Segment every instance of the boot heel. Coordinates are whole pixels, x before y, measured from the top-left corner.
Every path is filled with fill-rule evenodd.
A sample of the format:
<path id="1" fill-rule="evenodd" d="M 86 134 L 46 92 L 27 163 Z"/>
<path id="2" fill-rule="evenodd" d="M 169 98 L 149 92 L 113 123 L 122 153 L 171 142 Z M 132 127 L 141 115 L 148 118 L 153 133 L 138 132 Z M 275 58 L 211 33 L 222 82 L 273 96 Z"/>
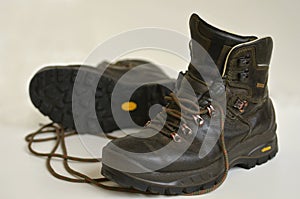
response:
<path id="1" fill-rule="evenodd" d="M 236 163 L 232 165 L 240 168 L 249 169 L 253 168 L 258 165 L 261 165 L 274 158 L 276 155 L 278 151 L 278 148 L 277 139 L 276 139 L 271 142 L 257 147 L 250 152 L 248 156 L 243 156 L 239 158 L 239 159 L 235 161 Z"/>

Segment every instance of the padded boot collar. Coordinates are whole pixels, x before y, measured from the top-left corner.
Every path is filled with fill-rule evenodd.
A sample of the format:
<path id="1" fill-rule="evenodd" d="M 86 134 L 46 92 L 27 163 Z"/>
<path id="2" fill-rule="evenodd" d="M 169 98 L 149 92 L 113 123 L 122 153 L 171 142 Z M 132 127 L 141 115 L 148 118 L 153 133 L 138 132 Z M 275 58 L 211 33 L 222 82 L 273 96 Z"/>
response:
<path id="1" fill-rule="evenodd" d="M 220 72 L 222 72 L 226 56 L 232 47 L 238 44 L 248 42 L 258 38 L 254 36 L 242 36 L 233 34 L 219 29 L 207 23 L 196 14 L 192 14 L 190 18 L 190 23 L 189 21 L 191 36 L 192 40 L 193 40 L 202 46 L 208 53 L 212 59 L 218 67 Z M 194 56 L 198 56 L 195 53 Z"/>

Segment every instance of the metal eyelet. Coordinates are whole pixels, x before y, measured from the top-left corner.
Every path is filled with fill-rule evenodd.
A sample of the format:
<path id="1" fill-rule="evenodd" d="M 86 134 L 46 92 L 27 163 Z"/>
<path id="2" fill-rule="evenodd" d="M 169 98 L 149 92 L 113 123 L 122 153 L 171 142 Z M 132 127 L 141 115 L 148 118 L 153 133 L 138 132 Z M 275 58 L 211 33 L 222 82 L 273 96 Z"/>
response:
<path id="1" fill-rule="evenodd" d="M 242 72 L 240 73 L 239 74 L 239 79 L 242 81 L 248 78 L 248 73 L 246 72 Z"/>
<path id="2" fill-rule="evenodd" d="M 203 118 L 199 115 L 193 115 L 194 121 L 195 121 L 197 125 L 202 126 L 203 126 L 204 122 Z"/>
<path id="3" fill-rule="evenodd" d="M 215 110 L 213 106 L 211 105 L 210 104 L 207 108 L 209 116 L 212 117 L 214 114 Z"/>
<path id="4" fill-rule="evenodd" d="M 245 58 L 241 58 L 239 62 L 240 66 L 243 65 L 248 65 L 250 63 L 249 59 Z"/>
<path id="5" fill-rule="evenodd" d="M 248 80 L 249 74 L 249 70 L 247 67 L 244 71 L 239 73 L 238 76 L 240 81 L 246 81 L 247 78 Z"/>
<path id="6" fill-rule="evenodd" d="M 238 61 L 238 65 L 242 67 L 243 66 L 247 66 L 251 63 L 250 62 L 251 57 L 249 53 L 244 56 L 239 58 Z"/>
<path id="7" fill-rule="evenodd" d="M 235 103 L 233 107 L 237 109 L 242 113 L 246 110 L 244 110 L 248 105 L 248 101 L 244 100 L 242 100 L 238 98 Z"/>
<path id="8" fill-rule="evenodd" d="M 172 139 L 176 142 L 181 142 L 181 137 L 176 133 L 175 132 L 171 133 L 171 135 Z"/>
<path id="9" fill-rule="evenodd" d="M 188 135 L 192 134 L 192 130 L 191 129 L 188 125 L 184 124 L 181 126 L 181 128 L 182 132 L 186 135 Z"/>

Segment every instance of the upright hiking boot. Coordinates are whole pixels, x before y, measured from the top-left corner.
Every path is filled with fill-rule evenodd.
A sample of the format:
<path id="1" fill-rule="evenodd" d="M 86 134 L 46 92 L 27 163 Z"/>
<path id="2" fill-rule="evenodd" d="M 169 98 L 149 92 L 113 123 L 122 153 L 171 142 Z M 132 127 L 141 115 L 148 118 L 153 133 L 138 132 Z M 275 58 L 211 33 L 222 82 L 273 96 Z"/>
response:
<path id="1" fill-rule="evenodd" d="M 75 124 L 74 119 L 75 116 L 73 99 L 77 96 L 81 96 L 80 101 L 75 105 L 79 112 L 76 116 L 80 127 L 80 132 L 87 133 L 101 133 L 94 127 L 96 123 L 100 124 L 102 131 L 106 133 L 123 128 L 128 128 L 142 126 L 149 120 L 149 112 L 152 105 L 157 104 L 165 105 L 164 96 L 170 93 L 175 84 L 175 80 L 171 79 L 155 64 L 141 60 L 121 60 L 113 64 L 106 62 L 102 62 L 96 67 L 81 65 L 53 66 L 44 67 L 35 74 L 30 83 L 30 97 L 33 104 L 42 113 L 47 116 L 54 122 L 61 124 L 67 129 L 74 129 L 79 130 Z M 112 100 L 112 94 L 117 83 L 123 89 L 122 92 L 117 95 L 116 99 Z M 162 110 L 158 107 L 151 109 L 153 116 Z M 129 95 L 127 91 L 136 89 L 129 99 L 124 97 Z M 93 86 L 95 86 L 95 93 L 90 96 L 84 97 L 88 93 L 93 92 Z M 75 80 L 79 83 L 78 90 L 74 89 Z M 80 70 L 83 78 L 76 80 Z M 115 117 L 122 118 L 116 123 Z M 92 114 L 96 111 L 96 116 Z M 100 73 L 102 74 L 99 80 Z"/>
<path id="2" fill-rule="evenodd" d="M 110 142 L 103 150 L 103 159 L 102 174 L 107 178 L 117 183 L 123 187 L 133 188 L 140 191 L 158 194 L 176 195 L 181 194 L 200 194 L 209 192 L 220 186 L 224 181 L 229 169 L 236 166 L 249 169 L 266 162 L 275 156 L 278 150 L 277 142 L 275 114 L 271 99 L 269 98 L 267 85 L 269 65 L 272 52 L 272 39 L 268 37 L 259 39 L 252 36 L 246 37 L 232 34 L 218 29 L 206 23 L 195 14 L 190 17 L 190 27 L 192 40 L 191 51 L 191 61 L 187 73 L 181 73 L 177 80 L 175 91 L 166 98 L 169 102 L 167 106 L 139 132 Z M 204 56 L 198 46 L 202 46 L 209 56 Z"/>

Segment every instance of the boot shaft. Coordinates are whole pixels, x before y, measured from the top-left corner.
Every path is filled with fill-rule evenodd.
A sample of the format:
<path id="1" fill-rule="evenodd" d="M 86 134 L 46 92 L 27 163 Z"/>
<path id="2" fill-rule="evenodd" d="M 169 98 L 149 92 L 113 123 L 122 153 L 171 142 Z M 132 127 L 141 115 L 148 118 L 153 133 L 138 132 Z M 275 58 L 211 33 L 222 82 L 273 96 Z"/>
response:
<path id="1" fill-rule="evenodd" d="M 191 49 L 192 53 L 191 63 L 189 67 L 189 71 L 200 80 L 204 80 L 199 72 L 199 67 L 208 67 L 204 69 L 210 74 L 215 68 L 217 68 L 224 82 L 226 94 L 226 110 L 225 135 L 226 141 L 234 139 L 241 140 L 261 133 L 266 132 L 270 129 L 275 133 L 276 125 L 274 108 L 268 93 L 268 74 L 273 45 L 273 40 L 269 37 L 259 39 L 254 36 L 241 36 L 226 32 L 216 28 L 208 24 L 196 15 L 194 13 L 190 20 L 190 25 L 192 41 L 198 43 L 198 46 L 193 44 Z M 207 57 L 202 55 L 205 50 L 215 64 L 201 65 L 201 60 L 205 60 Z M 227 146 L 234 145 L 233 142 L 229 141 Z M 205 89 L 200 90 L 205 91 Z"/>
<path id="2" fill-rule="evenodd" d="M 267 88 L 269 66 L 272 52 L 273 44 L 272 39 L 268 37 L 260 39 L 254 36 L 242 36 L 230 33 L 219 29 L 207 23 L 194 13 L 190 19 L 190 26 L 192 42 L 191 50 L 192 52 L 192 59 L 189 68 L 190 73 L 202 80 L 203 79 L 198 71 L 201 66 L 201 60 L 207 59 L 202 55 L 205 50 L 219 71 L 220 74 L 225 81 L 227 101 L 228 107 L 237 110 L 237 113 L 242 113 L 249 104 L 257 105 L 262 103 L 268 99 L 268 86 Z M 212 66 L 205 66 L 210 68 L 204 69 L 210 72 L 214 70 Z M 196 45 L 192 44 L 195 42 L 199 44 Z M 198 49 L 200 45 L 202 49 L 204 50 Z M 192 64 L 194 63 L 200 63 L 200 64 Z"/>
<path id="3" fill-rule="evenodd" d="M 197 15 L 193 14 L 190 19 L 189 23 L 192 41 L 196 42 L 205 49 L 211 58 L 215 63 L 221 74 L 223 70 L 226 59 L 226 57 L 232 48 L 237 45 L 243 43 L 249 42 L 258 39 L 254 36 L 243 36 L 230 33 L 219 29 L 209 24 L 202 19 Z M 198 50 L 191 49 L 192 53 L 193 52 Z M 194 54 L 194 58 L 197 58 L 197 55 Z"/>

